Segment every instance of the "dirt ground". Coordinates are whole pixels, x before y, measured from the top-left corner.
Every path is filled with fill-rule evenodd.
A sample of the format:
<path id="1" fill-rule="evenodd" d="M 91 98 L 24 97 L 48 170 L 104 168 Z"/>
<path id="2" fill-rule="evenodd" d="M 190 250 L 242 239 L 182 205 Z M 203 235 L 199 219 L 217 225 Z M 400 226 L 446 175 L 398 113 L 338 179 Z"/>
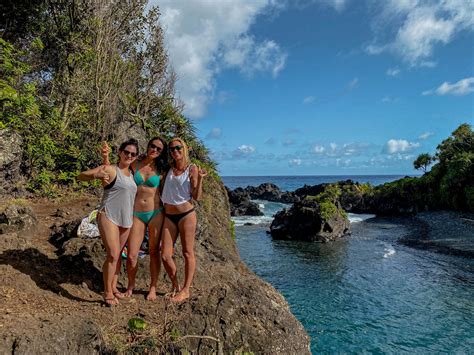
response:
<path id="1" fill-rule="evenodd" d="M 103 305 L 100 285 L 91 285 L 91 281 L 86 278 L 81 282 L 68 282 L 68 273 L 75 272 L 62 264 L 58 256 L 58 250 L 49 240 L 52 227 L 86 216 L 98 202 L 97 197 L 92 196 L 65 198 L 56 201 L 44 200 L 32 200 L 0 201 L 0 212 L 10 203 L 29 205 L 37 215 L 38 222 L 29 232 L 13 233 L 0 235 L 0 339 L 4 345 L 0 347 L 0 353 L 11 353 L 15 350 L 60 350 L 62 342 L 70 340 L 60 339 L 67 331 L 68 326 L 77 330 L 82 323 L 92 321 L 100 330 L 99 334 L 93 334 L 101 351 L 108 349 L 145 351 L 151 344 L 157 345 L 168 338 L 178 336 L 167 325 L 170 319 L 176 319 L 176 305 L 171 304 L 164 295 L 169 288 L 168 282 L 161 277 L 158 287 L 159 295 L 156 301 L 145 301 L 146 286 L 139 288 L 131 298 L 121 300 L 119 306 L 110 308 Z M 145 331 L 133 333 L 128 330 L 127 323 L 134 315 L 146 319 L 147 327 Z M 55 217 L 58 208 L 66 212 L 65 217 Z M 56 344 L 39 345 L 42 339 Z M 78 334 L 79 338 L 88 335 Z M 29 343 L 33 348 L 28 348 Z"/>

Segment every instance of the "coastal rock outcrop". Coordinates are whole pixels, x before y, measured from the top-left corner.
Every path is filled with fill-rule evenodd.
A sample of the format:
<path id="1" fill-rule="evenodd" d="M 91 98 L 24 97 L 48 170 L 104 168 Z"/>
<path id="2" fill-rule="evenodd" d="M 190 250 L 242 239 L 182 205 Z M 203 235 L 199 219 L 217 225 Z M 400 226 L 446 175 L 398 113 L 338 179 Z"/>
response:
<path id="1" fill-rule="evenodd" d="M 245 190 L 241 188 L 238 188 L 234 190 L 230 190 L 226 188 L 230 204 L 231 216 L 240 216 L 244 215 L 255 216 L 259 216 L 263 215 L 258 206 L 258 205 L 250 200 L 250 194 Z"/>
<path id="2" fill-rule="evenodd" d="M 270 231 L 273 238 L 278 239 L 301 240 L 309 241 L 328 242 L 340 238 L 349 233 L 349 222 L 345 213 L 340 207 L 326 202 L 320 203 L 313 199 L 307 198 L 299 202 L 294 203 L 290 209 L 286 209 L 276 214 L 274 219 L 270 227 Z"/>
<path id="3" fill-rule="evenodd" d="M 286 191 L 281 191 L 277 185 L 270 183 L 263 183 L 256 187 L 249 186 L 244 190 L 249 193 L 249 194 L 252 199 L 260 199 L 275 202 L 287 203 L 291 203 L 295 202 L 299 200 L 293 193 Z"/>
<path id="4" fill-rule="evenodd" d="M 195 245 L 197 265 L 192 294 L 189 300 L 170 308 L 166 327 L 183 336 L 182 341 L 171 344 L 173 351 L 186 350 L 192 353 L 212 353 L 221 350 L 225 353 L 243 352 L 309 354 L 309 338 L 302 326 L 291 313 L 286 300 L 271 286 L 260 279 L 246 267 L 239 257 L 235 243 L 231 235 L 231 225 L 229 219 L 229 205 L 224 186 L 216 180 L 210 177 L 205 180 L 203 199 L 197 206 L 198 226 Z M 100 284 L 100 272 L 105 255 L 100 240 L 74 237 L 74 225 L 77 221 L 57 228 L 51 240 L 59 247 L 62 264 L 73 270 L 75 275 L 88 275 L 91 286 Z M 137 288 L 146 288 L 149 280 L 148 265 L 148 256 L 139 261 L 139 272 L 137 276 Z M 178 240 L 175 258 L 182 281 L 184 270 L 180 244 Z M 202 335 L 220 340 L 219 342 L 203 340 Z M 124 273 L 122 274 L 121 284 L 126 284 Z M 166 302 L 165 298 L 159 297 L 158 302 Z"/>

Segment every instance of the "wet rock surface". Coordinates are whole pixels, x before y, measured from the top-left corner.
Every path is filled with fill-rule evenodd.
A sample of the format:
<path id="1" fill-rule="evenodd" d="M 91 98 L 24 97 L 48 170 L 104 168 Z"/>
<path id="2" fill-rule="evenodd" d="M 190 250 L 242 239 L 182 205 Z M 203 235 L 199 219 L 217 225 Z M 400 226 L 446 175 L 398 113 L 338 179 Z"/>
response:
<path id="1" fill-rule="evenodd" d="M 245 215 L 252 216 L 259 216 L 263 215 L 258 206 L 258 205 L 250 200 L 251 198 L 249 193 L 245 190 L 241 188 L 236 188 L 238 189 L 232 190 L 226 189 L 229 198 L 230 206 L 231 216 L 241 216 Z"/>
<path id="2" fill-rule="evenodd" d="M 400 241 L 401 243 L 410 246 L 442 253 L 467 257 L 474 258 L 474 214 L 468 213 L 449 211 L 433 211 L 419 213 L 414 217 L 411 218 L 412 223 L 417 226 L 416 231 L 404 237 Z"/>

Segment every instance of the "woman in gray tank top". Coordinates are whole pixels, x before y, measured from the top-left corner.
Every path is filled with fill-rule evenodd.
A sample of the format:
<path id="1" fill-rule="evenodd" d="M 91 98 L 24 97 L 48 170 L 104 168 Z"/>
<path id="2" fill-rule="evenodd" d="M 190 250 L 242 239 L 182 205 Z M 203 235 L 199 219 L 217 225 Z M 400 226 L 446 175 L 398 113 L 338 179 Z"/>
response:
<path id="1" fill-rule="evenodd" d="M 107 253 L 107 257 L 103 265 L 104 293 L 104 301 L 107 306 L 118 305 L 118 298 L 123 298 L 123 294 L 120 293 L 117 288 L 117 283 L 121 265 L 121 252 L 127 241 L 128 237 L 133 221 L 133 207 L 137 188 L 130 170 L 130 166 L 136 158 L 138 151 L 138 143 L 134 138 L 122 143 L 119 149 L 119 163 L 116 165 L 102 165 L 96 168 L 81 173 L 78 177 L 79 180 L 88 181 L 97 179 L 101 180 L 104 191 L 97 219 L 102 240 Z"/>

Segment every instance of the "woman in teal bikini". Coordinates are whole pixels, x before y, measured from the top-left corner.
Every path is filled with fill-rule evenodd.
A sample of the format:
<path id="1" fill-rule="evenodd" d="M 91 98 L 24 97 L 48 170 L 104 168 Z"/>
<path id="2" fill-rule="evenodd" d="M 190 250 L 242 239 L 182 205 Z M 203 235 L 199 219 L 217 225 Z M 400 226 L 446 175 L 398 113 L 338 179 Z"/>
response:
<path id="1" fill-rule="evenodd" d="M 124 296 L 131 297 L 135 284 L 139 250 L 144 238 L 147 227 L 149 235 L 150 271 L 151 278 L 149 291 L 146 300 L 156 300 L 156 288 L 161 262 L 159 247 L 160 237 L 163 220 L 162 205 L 160 199 L 160 181 L 162 181 L 162 176 L 167 170 L 167 165 L 166 161 L 167 153 L 167 144 L 161 137 L 154 137 L 148 143 L 146 156 L 132 165 L 132 169 L 134 173 L 134 179 L 137 186 L 137 192 L 134 205 L 133 219 L 133 223 L 128 241 L 127 260 L 128 285 Z M 108 157 L 108 153 L 103 151 L 104 157 Z"/>

